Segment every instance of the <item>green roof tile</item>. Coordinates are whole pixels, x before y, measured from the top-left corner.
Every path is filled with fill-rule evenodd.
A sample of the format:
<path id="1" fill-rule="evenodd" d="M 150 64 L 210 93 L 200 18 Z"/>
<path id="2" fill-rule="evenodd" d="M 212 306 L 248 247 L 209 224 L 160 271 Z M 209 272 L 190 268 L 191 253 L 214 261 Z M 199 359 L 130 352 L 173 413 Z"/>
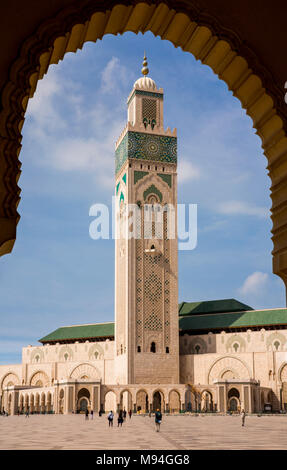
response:
<path id="1" fill-rule="evenodd" d="M 63 327 L 59 328 L 46 336 L 38 340 L 43 343 L 52 342 L 58 342 L 68 340 L 77 340 L 93 338 L 108 337 L 114 336 L 114 322 L 109 322 L 107 323 L 102 323 L 86 325 L 80 325 Z"/>
<path id="2" fill-rule="evenodd" d="M 287 325 L 287 308 L 264 310 L 254 310 L 242 303 L 234 299 L 225 299 L 212 301 L 187 303 L 183 301 L 179 306 L 179 326 L 181 333 L 185 331 L 196 331 L 203 330 L 208 331 L 217 330 L 221 330 L 229 328 L 238 328 L 274 325 Z M 50 343 L 91 339 L 114 337 L 115 331 L 115 324 L 113 322 L 85 325 L 78 325 L 63 327 L 59 328 L 38 341 L 44 343 Z"/>
<path id="3" fill-rule="evenodd" d="M 208 314 L 228 312 L 236 312 L 240 311 L 253 310 L 251 307 L 238 301 L 234 299 L 225 299 L 221 300 L 217 300 L 197 302 L 182 302 L 179 306 L 179 316 L 194 314 Z"/>
<path id="4" fill-rule="evenodd" d="M 287 311 L 286 307 L 281 309 L 267 310 L 254 310 L 242 312 L 212 314 L 196 315 L 184 316 L 179 318 L 179 326 L 181 331 L 196 330 L 207 330 L 211 331 L 215 329 L 237 328 L 246 327 L 277 325 L 287 324 Z"/>

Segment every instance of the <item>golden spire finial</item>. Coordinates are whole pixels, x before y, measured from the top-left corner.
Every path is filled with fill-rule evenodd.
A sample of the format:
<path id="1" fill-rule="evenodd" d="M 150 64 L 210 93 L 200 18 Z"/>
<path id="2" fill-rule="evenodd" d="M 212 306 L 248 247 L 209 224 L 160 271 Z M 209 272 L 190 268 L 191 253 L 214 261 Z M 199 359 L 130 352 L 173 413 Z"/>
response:
<path id="1" fill-rule="evenodd" d="M 143 67 L 141 71 L 144 76 L 146 76 L 149 72 L 149 70 L 147 66 L 148 64 L 146 56 L 146 55 L 145 51 L 144 54 Z"/>

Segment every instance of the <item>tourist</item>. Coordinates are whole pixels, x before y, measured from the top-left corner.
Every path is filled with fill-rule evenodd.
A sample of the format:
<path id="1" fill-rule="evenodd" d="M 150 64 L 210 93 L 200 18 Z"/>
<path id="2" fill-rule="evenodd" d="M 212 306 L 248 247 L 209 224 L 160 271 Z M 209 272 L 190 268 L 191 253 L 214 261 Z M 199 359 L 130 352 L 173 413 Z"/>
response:
<path id="1" fill-rule="evenodd" d="M 123 415 L 123 419 L 125 422 L 126 418 L 127 412 L 124 408 Z"/>
<path id="2" fill-rule="evenodd" d="M 91 419 L 93 419 L 93 410 L 91 408 Z"/>
<path id="3" fill-rule="evenodd" d="M 110 411 L 110 413 L 108 415 L 109 427 L 113 427 L 113 422 L 114 416 L 112 411 Z"/>
<path id="4" fill-rule="evenodd" d="M 102 410 L 100 408 L 99 413 L 99 417 L 103 416 L 102 415 Z"/>
<path id="5" fill-rule="evenodd" d="M 119 411 L 118 422 L 118 428 L 120 424 L 121 426 L 121 428 L 124 420 L 123 415 L 123 411 L 121 410 Z"/>
<path id="6" fill-rule="evenodd" d="M 245 424 L 245 421 L 246 413 L 244 409 L 243 408 L 241 412 L 242 422 L 242 426 L 246 425 Z"/>
<path id="7" fill-rule="evenodd" d="M 132 414 L 132 410 L 129 410 L 129 417 L 131 420 Z"/>
<path id="8" fill-rule="evenodd" d="M 160 426 L 162 419 L 162 415 L 159 409 L 158 408 L 155 414 L 156 431 L 159 432 L 160 428 Z"/>
<path id="9" fill-rule="evenodd" d="M 26 419 L 28 417 L 29 419 L 29 406 L 27 406 L 26 411 Z"/>
<path id="10" fill-rule="evenodd" d="M 89 418 L 89 413 L 88 409 L 86 409 L 85 414 L 85 419 L 88 420 Z"/>

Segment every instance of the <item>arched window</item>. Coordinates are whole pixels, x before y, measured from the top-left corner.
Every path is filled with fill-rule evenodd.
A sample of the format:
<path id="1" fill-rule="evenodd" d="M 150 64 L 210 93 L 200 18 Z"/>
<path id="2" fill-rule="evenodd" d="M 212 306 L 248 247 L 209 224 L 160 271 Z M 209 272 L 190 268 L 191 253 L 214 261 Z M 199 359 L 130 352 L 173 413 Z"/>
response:
<path id="1" fill-rule="evenodd" d="M 156 352 L 156 346 L 155 342 L 152 342 L 151 345 L 150 351 L 154 353 Z"/>
<path id="2" fill-rule="evenodd" d="M 273 345 L 274 345 L 275 350 L 278 351 L 280 346 L 280 342 L 277 340 L 276 340 Z"/>
<path id="3" fill-rule="evenodd" d="M 137 348 L 137 352 L 141 353 L 139 352 L 141 352 L 141 347 L 139 345 Z"/>
<path id="4" fill-rule="evenodd" d="M 169 351 L 169 347 L 166 347 L 166 352 L 168 355 Z"/>
<path id="5" fill-rule="evenodd" d="M 235 352 L 237 352 L 239 348 L 239 344 L 238 343 L 234 343 L 233 346 L 233 350 L 234 348 Z"/>
<path id="6" fill-rule="evenodd" d="M 64 356 L 65 361 L 67 361 L 69 357 L 68 353 L 65 353 Z"/>
<path id="7" fill-rule="evenodd" d="M 200 348 L 201 350 L 200 345 L 197 344 L 195 347 L 196 354 L 199 354 Z"/>

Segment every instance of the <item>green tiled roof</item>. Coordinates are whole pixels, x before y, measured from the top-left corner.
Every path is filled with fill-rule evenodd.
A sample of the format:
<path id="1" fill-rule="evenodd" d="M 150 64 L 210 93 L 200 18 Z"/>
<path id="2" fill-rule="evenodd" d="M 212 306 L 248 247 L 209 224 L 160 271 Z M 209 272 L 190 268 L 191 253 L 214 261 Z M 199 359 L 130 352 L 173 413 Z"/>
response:
<path id="1" fill-rule="evenodd" d="M 194 314 L 208 314 L 230 312 L 236 312 L 241 311 L 252 310 L 251 307 L 238 301 L 234 299 L 225 299 L 221 300 L 217 300 L 197 302 L 182 302 L 179 306 L 179 316 Z"/>
<path id="2" fill-rule="evenodd" d="M 108 337 L 114 337 L 114 322 L 109 322 L 107 323 L 102 323 L 86 325 L 68 326 L 59 328 L 46 336 L 38 340 L 43 343 L 52 342 L 58 342 L 68 340 L 77 340 L 93 338 Z"/>
<path id="3" fill-rule="evenodd" d="M 188 330 L 197 331 L 202 330 L 204 331 L 221 330 L 229 328 L 243 328 L 273 325 L 287 325 L 287 308 L 274 309 L 268 310 L 254 310 L 242 303 L 234 299 L 225 299 L 212 301 L 187 303 L 183 301 L 179 306 L 179 326 L 181 333 Z M 114 322 L 109 322 L 105 323 L 61 327 L 39 340 L 41 343 L 50 343 L 91 339 L 114 337 L 115 331 L 115 326 Z"/>
<path id="4" fill-rule="evenodd" d="M 207 314 L 199 315 L 182 316 L 179 320 L 179 327 L 181 331 L 196 330 L 206 330 L 211 331 L 215 329 L 218 330 L 229 328 L 239 328 L 260 326 L 277 325 L 287 324 L 287 311 L 286 307 L 281 309 L 265 310 L 255 310 L 230 313 Z"/>

